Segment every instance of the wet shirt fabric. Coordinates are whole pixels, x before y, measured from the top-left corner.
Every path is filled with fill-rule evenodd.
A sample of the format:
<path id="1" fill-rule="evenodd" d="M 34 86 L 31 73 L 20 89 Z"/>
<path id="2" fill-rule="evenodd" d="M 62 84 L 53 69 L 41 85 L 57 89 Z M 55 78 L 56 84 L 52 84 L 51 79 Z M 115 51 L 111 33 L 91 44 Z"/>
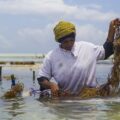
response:
<path id="1" fill-rule="evenodd" d="M 96 87 L 97 85 L 96 77 L 95 76 L 96 68 L 96 64 L 97 60 L 104 59 L 105 55 L 105 51 L 103 47 L 104 46 L 97 46 L 93 44 L 86 42 L 81 41 L 79 42 L 75 42 L 73 47 L 71 51 L 68 51 L 63 49 L 59 47 L 56 49 L 48 53 L 45 59 L 42 67 L 39 71 L 39 76 L 37 77 L 41 77 L 43 76 L 48 78 L 49 79 L 53 78 L 57 83 L 62 90 L 67 90 L 71 92 L 73 94 L 78 94 L 84 85 L 85 86 L 92 87 Z"/>

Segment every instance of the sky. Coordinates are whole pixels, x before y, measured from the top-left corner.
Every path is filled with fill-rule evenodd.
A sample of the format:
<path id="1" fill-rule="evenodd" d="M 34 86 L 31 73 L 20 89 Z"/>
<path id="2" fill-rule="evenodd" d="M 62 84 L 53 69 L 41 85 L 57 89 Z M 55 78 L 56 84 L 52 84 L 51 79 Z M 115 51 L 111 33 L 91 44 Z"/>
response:
<path id="1" fill-rule="evenodd" d="M 58 22 L 62 20 L 68 21 L 73 23 L 76 27 L 77 32 L 76 39 L 78 41 L 86 41 L 91 42 L 98 45 L 103 45 L 107 37 L 108 30 L 110 21 L 116 18 L 120 18 L 120 0 L 0 0 L 0 53 L 46 53 L 53 49 L 55 49 L 59 44 L 55 41 L 54 36 L 53 29 Z"/>

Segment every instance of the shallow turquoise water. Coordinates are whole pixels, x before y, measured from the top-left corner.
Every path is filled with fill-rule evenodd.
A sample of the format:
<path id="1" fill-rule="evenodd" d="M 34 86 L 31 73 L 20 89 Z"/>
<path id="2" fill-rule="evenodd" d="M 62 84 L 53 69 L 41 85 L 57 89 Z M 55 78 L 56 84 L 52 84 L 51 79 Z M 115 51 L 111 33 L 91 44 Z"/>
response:
<path id="1" fill-rule="evenodd" d="M 32 75 L 32 71 L 30 69 L 26 68 L 22 69 L 23 68 L 10 69 L 12 68 L 4 68 L 3 71 L 3 75 L 8 75 L 14 73 L 19 81 L 20 81 L 24 82 L 25 88 L 23 96 L 13 99 L 8 100 L 2 99 L 0 99 L 0 120 L 120 120 L 120 97 L 111 98 L 107 98 L 101 99 L 102 98 L 95 99 L 97 98 L 85 100 L 70 99 L 59 100 L 57 99 L 45 101 L 39 101 L 38 98 L 40 96 L 28 96 L 28 92 L 30 87 L 33 87 Z M 98 65 L 97 70 L 97 78 L 100 84 L 106 81 L 107 76 L 110 71 L 111 65 Z M 0 96 L 8 89 L 10 88 L 10 81 L 3 80 L 1 84 L 0 85 Z M 38 85 L 36 81 L 34 87 L 38 88 Z"/>

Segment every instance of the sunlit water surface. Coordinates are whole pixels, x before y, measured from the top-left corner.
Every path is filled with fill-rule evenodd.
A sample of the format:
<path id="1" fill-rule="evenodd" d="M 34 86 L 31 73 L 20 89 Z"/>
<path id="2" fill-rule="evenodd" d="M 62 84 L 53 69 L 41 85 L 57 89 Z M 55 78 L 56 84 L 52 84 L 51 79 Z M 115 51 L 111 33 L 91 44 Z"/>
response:
<path id="1" fill-rule="evenodd" d="M 33 83 L 32 76 L 32 70 L 28 68 L 3 68 L 3 75 L 15 74 L 15 75 L 19 81 L 24 83 L 25 87 L 25 89 L 22 97 L 20 97 L 13 99 L 6 100 L 1 98 L 0 101 L 0 120 L 120 120 L 120 97 L 106 98 L 103 99 L 99 98 L 89 99 L 85 100 L 71 99 L 64 99 L 58 100 L 58 99 L 43 101 L 38 100 L 39 95 L 33 96 L 29 96 L 28 92 L 30 87 L 35 87 L 37 90 L 38 86 L 37 82 L 36 80 L 34 85 Z M 110 74 L 111 65 L 105 65 L 99 64 L 97 67 L 97 71 L 96 75 L 97 79 L 100 84 L 104 83 L 107 78 L 108 74 L 109 72 Z M 4 79 L 0 85 L 0 96 L 2 96 L 6 90 L 7 91 L 10 87 L 10 81 L 5 80 Z M 36 76 L 38 72 L 36 68 Z"/>

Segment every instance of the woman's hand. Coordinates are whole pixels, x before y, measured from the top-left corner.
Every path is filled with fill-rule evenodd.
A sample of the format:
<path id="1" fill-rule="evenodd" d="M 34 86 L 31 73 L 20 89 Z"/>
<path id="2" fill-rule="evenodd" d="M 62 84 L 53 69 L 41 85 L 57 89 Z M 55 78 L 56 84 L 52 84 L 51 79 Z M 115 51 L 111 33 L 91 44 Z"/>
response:
<path id="1" fill-rule="evenodd" d="M 42 88 L 47 89 L 51 89 L 51 92 L 53 96 L 58 96 L 58 94 L 59 88 L 57 84 L 46 79 L 42 80 L 42 82 L 40 81 L 38 81 L 39 84 Z"/>
<path id="2" fill-rule="evenodd" d="M 116 27 L 120 26 L 120 19 L 117 18 L 113 20 L 110 22 L 109 28 L 108 37 L 107 37 L 109 42 L 113 42 L 115 33 Z"/>
<path id="3" fill-rule="evenodd" d="M 58 94 L 59 88 L 57 84 L 53 82 L 50 82 L 50 86 L 51 92 L 53 96 L 58 96 Z"/>

